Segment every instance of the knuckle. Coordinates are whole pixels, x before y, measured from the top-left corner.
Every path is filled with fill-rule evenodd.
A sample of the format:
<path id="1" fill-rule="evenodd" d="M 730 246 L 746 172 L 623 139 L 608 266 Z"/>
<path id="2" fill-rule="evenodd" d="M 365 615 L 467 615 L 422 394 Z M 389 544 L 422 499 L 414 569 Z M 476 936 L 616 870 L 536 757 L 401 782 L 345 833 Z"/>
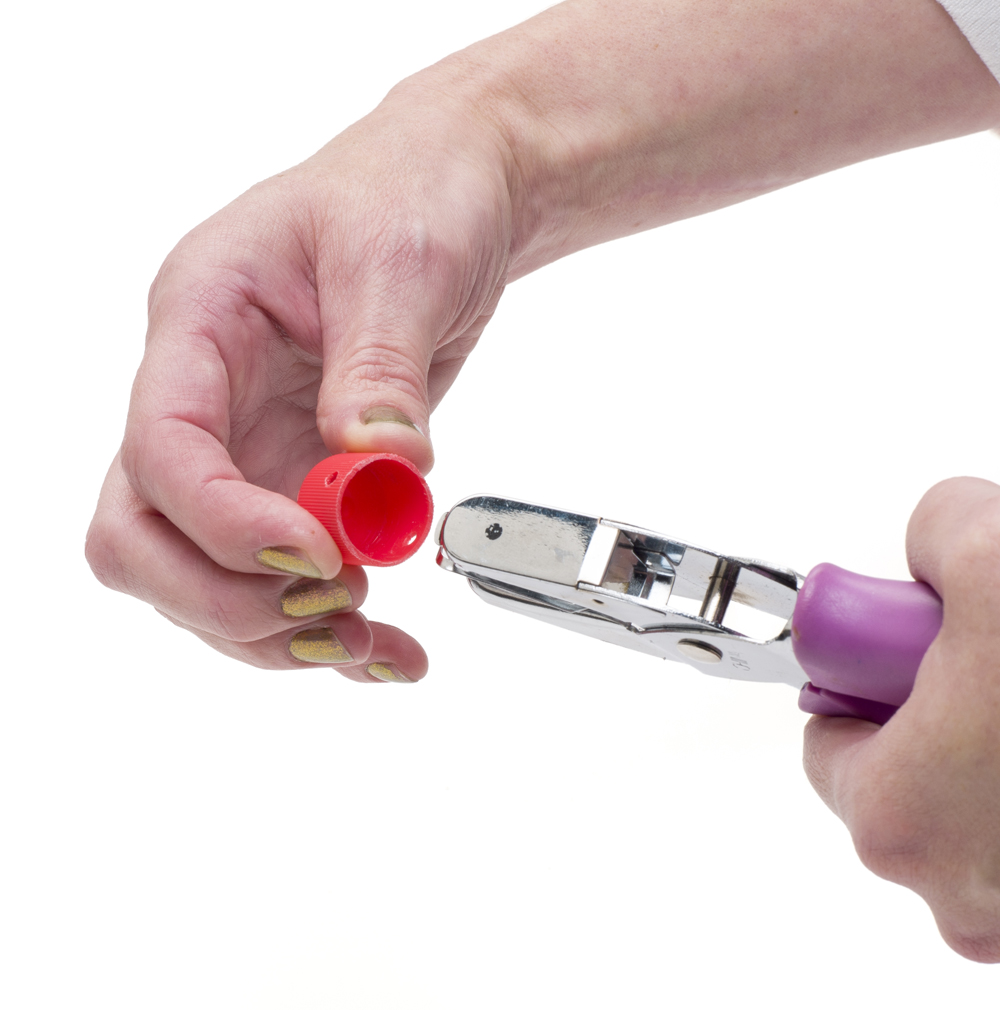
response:
<path id="1" fill-rule="evenodd" d="M 907 549 L 913 571 L 937 572 L 944 585 L 959 585 L 970 573 L 970 567 L 979 574 L 984 574 L 983 565 L 991 565 L 1000 559 L 1000 487 L 988 481 L 969 477 L 956 477 L 938 483 L 922 497 L 911 517 L 907 532 Z"/>
<path id="2" fill-rule="evenodd" d="M 942 937 L 960 955 L 970 960 L 982 963 L 1000 963 L 1000 887 L 997 880 L 996 852 L 984 853 L 980 850 L 973 854 L 960 852 L 952 857 L 951 873 L 942 875 L 933 891 L 934 899 L 932 906 Z"/>
<path id="3" fill-rule="evenodd" d="M 289 619 L 279 610 L 278 591 L 287 579 L 267 579 L 274 584 L 274 597 L 268 592 L 261 595 L 257 589 L 247 594 L 245 579 L 233 581 L 231 574 L 222 572 L 211 562 L 205 567 L 210 579 L 205 585 L 205 591 L 200 597 L 196 616 L 189 620 L 210 635 L 233 644 L 250 648 L 258 647 L 270 637 L 286 628 Z M 186 601 L 177 599 L 175 610 L 191 605 Z"/>
<path id="4" fill-rule="evenodd" d="M 113 464 L 85 539 L 84 556 L 96 578 L 105 587 L 143 599 L 149 599 L 149 587 L 143 575 L 142 551 L 136 551 L 136 543 L 140 525 L 138 521 L 145 507 L 128 484 L 121 481 L 117 468 L 120 464 L 120 456 Z"/>
<path id="5" fill-rule="evenodd" d="M 895 883 L 912 886 L 925 880 L 929 874 L 930 864 L 927 845 L 922 838 L 915 834 L 880 826 L 855 832 L 854 839 L 855 848 L 862 864 L 875 875 Z"/>
<path id="6" fill-rule="evenodd" d="M 243 642 L 228 640 L 202 630 L 183 624 L 168 613 L 158 609 L 159 613 L 173 624 L 190 632 L 217 652 L 234 660 L 259 669 L 272 670 L 291 669 L 298 665 L 287 654 L 283 654 L 281 649 L 272 648 L 268 642 Z"/>
<path id="7" fill-rule="evenodd" d="M 214 643 L 216 649 L 232 658 L 255 668 L 265 670 L 284 670 L 300 668 L 301 664 L 292 657 L 283 643 L 279 643 L 274 637 L 260 641 L 224 641 Z"/>
<path id="8" fill-rule="evenodd" d="M 446 236 L 446 231 L 423 218 L 417 209 L 403 201 L 385 203 L 384 196 L 380 195 L 369 208 L 368 213 L 358 217 L 353 207 L 356 246 L 372 273 L 369 277 L 382 278 L 381 282 L 405 283 L 416 278 L 426 278 L 456 259 L 456 254 Z"/>
<path id="9" fill-rule="evenodd" d="M 100 509 L 93 519 L 86 535 L 84 551 L 86 561 L 95 577 L 106 588 L 136 596 L 141 596 L 140 588 L 125 555 L 122 544 L 128 540 L 120 524 L 114 522 L 105 509 Z"/>
<path id="10" fill-rule="evenodd" d="M 411 207 L 394 206 L 360 222 L 356 242 L 363 268 L 356 276 L 357 291 L 370 298 L 374 293 L 386 304 L 401 304 L 400 298 L 409 299 L 417 286 L 425 298 L 429 293 L 439 312 L 455 320 L 463 308 L 475 315 L 491 309 L 499 295 L 500 279 L 505 271 L 505 259 L 495 254 L 491 256 L 468 239 L 466 231 L 424 218 Z"/>
<path id="11" fill-rule="evenodd" d="M 1000 556 L 1000 498 L 991 498 L 978 504 L 962 527 L 952 553 L 965 562 L 983 559 L 994 560 Z"/>
<path id="12" fill-rule="evenodd" d="M 365 391 L 375 387 L 383 388 L 389 386 L 395 390 L 420 402 L 425 400 L 424 388 L 426 379 L 426 368 L 419 366 L 407 349 L 392 345 L 390 341 L 384 340 L 377 345 L 367 344 L 354 349 L 344 364 L 345 384 L 355 391 Z"/>
<path id="13" fill-rule="evenodd" d="M 995 924 L 992 928 L 982 929 L 971 929 L 946 925 L 940 925 L 942 936 L 950 947 L 963 957 L 974 962 L 993 964 L 1000 962 L 1000 924 Z"/>
<path id="14" fill-rule="evenodd" d="M 946 592 L 976 584 L 982 586 L 996 586 L 996 573 L 1000 567 L 1000 497 L 987 499 L 976 504 L 965 517 L 942 559 L 941 568 L 943 583 Z"/>
<path id="15" fill-rule="evenodd" d="M 85 557 L 93 573 L 100 583 L 108 588 L 117 589 L 121 582 L 121 566 L 114 549 L 114 539 L 109 534 L 108 525 L 99 517 L 95 517 L 90 526 L 85 540 Z"/>
<path id="16" fill-rule="evenodd" d="M 248 613 L 245 606 L 231 594 L 225 593 L 212 601 L 201 614 L 201 623 L 210 633 L 229 642 L 243 644 L 251 643 L 266 636 L 272 630 L 260 628 L 261 615 L 256 613 Z"/>
<path id="17" fill-rule="evenodd" d="M 921 813 L 919 799 L 913 793 L 905 776 L 900 776 L 891 768 L 884 768 L 877 783 L 870 783 L 862 796 L 858 797 L 850 822 L 851 833 L 858 856 L 864 866 L 879 877 L 919 890 L 937 875 L 932 855 L 935 851 L 935 823 Z"/>
<path id="18" fill-rule="evenodd" d="M 374 265 L 397 282 L 404 282 L 413 278 L 427 275 L 442 254 L 437 245 L 430 242 L 425 228 L 420 223 L 406 227 L 396 227 L 383 234 L 376 242 L 373 248 Z"/>
<path id="19" fill-rule="evenodd" d="M 945 900 L 937 903 L 942 907 L 934 909 L 939 929 L 943 938 L 949 946 L 962 956 L 970 960 L 982 963 L 1000 963 L 1000 895 L 995 887 L 984 887 L 981 879 L 975 882 L 967 877 L 966 886 L 959 888 L 957 895 L 953 889 L 945 892 Z"/>
<path id="20" fill-rule="evenodd" d="M 125 480 L 134 493 L 141 494 L 143 490 L 143 473 L 145 462 L 149 456 L 150 442 L 150 434 L 148 425 L 142 424 L 130 423 L 125 430 L 119 456 L 120 464 Z"/>

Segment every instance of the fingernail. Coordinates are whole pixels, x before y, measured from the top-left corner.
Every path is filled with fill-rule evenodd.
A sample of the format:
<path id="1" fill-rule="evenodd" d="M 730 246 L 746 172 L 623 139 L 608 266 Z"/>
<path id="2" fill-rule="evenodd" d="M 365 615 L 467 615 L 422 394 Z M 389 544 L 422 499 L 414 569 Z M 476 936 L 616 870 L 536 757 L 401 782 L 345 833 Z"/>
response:
<path id="1" fill-rule="evenodd" d="M 308 557 L 299 556 L 291 552 L 290 548 L 270 547 L 259 550 L 256 554 L 256 558 L 259 563 L 268 568 L 290 574 L 310 578 L 322 579 L 322 573 L 311 561 Z"/>
<path id="2" fill-rule="evenodd" d="M 342 610 L 352 605 L 352 597 L 346 585 L 338 579 L 327 581 L 304 581 L 293 584 L 282 593 L 280 600 L 281 609 L 284 614 L 291 617 L 310 616 Z"/>
<path id="3" fill-rule="evenodd" d="M 406 425 L 418 431 L 416 424 L 406 415 L 394 407 L 386 405 L 380 405 L 367 408 L 361 415 L 362 424 L 379 423 L 396 423 Z"/>
<path id="4" fill-rule="evenodd" d="M 393 664 L 388 664 L 376 662 L 367 665 L 365 669 L 369 675 L 379 680 L 387 682 L 410 683 L 415 683 L 415 681 L 411 680 L 403 675 Z"/>
<path id="5" fill-rule="evenodd" d="M 289 645 L 289 651 L 295 658 L 304 662 L 328 664 L 340 664 L 353 662 L 353 657 L 330 628 L 322 627 L 303 630 L 293 636 Z"/>

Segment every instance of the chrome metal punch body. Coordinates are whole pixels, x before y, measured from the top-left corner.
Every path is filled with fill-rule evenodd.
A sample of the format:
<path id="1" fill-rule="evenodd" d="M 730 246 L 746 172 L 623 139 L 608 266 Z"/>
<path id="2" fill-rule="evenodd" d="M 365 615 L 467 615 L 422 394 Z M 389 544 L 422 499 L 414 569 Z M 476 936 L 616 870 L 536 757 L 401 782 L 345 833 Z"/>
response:
<path id="1" fill-rule="evenodd" d="M 791 651 L 791 621 L 803 576 L 753 559 L 723 555 L 651 531 L 591 515 L 576 514 L 501 497 L 473 496 L 460 501 L 443 517 L 438 529 L 438 564 L 446 570 L 466 576 L 475 592 L 490 604 L 654 656 L 689 664 L 706 673 L 733 679 L 784 683 L 799 688 L 809 679 Z"/>

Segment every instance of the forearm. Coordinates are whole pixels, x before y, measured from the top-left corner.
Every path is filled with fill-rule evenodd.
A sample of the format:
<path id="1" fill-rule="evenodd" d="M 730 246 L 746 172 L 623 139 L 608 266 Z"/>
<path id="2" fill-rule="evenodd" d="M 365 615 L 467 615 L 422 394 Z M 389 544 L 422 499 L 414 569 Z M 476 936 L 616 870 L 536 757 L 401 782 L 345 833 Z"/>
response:
<path id="1" fill-rule="evenodd" d="M 423 88 L 450 96 L 498 131 L 506 151 L 513 221 L 510 276 L 519 276 L 576 249 L 727 205 L 863 159 L 1000 125 L 1000 87 L 935 0 L 628 0 L 569 0 L 510 30 L 478 43 L 403 83 L 404 95 Z"/>

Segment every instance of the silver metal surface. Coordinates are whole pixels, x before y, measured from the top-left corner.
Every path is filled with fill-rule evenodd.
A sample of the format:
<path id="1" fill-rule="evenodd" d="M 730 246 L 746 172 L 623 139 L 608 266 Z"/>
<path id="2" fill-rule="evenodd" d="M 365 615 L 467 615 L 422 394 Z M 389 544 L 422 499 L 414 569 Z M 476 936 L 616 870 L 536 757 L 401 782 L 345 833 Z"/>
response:
<path id="1" fill-rule="evenodd" d="M 604 519 L 492 496 L 474 496 L 461 501 L 442 519 L 438 534 L 440 567 L 467 577 L 476 593 L 488 603 L 628 648 L 691 665 L 713 675 L 750 681 L 783 682 L 799 688 L 807 680 L 791 649 L 791 618 L 802 577 L 793 571 L 750 559 L 725 556 L 643 529 Z M 771 626 L 768 634 L 760 633 L 761 626 Z"/>
<path id="2" fill-rule="evenodd" d="M 499 571 L 513 572 L 565 585 L 575 586 L 597 522 L 594 518 L 555 511 L 526 503 L 488 497 L 468 498 L 446 516 L 448 552 L 454 560 L 486 567 Z"/>

